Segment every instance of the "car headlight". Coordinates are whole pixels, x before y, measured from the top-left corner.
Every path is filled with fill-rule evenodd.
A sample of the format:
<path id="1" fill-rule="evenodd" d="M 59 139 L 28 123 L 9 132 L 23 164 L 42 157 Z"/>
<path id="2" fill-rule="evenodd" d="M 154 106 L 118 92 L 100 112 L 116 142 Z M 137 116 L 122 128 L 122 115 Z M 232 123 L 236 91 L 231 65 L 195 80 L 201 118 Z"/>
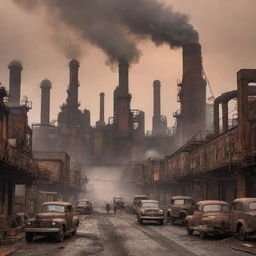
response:
<path id="1" fill-rule="evenodd" d="M 33 225 L 32 224 L 31 220 L 30 222 L 29 220 L 26 224 L 29 226 Z"/>
<path id="2" fill-rule="evenodd" d="M 50 224 L 53 226 L 57 225 L 56 224 L 56 222 L 54 221 Z"/>
<path id="3" fill-rule="evenodd" d="M 162 214 L 164 213 L 163 210 L 159 210 L 159 213 Z"/>

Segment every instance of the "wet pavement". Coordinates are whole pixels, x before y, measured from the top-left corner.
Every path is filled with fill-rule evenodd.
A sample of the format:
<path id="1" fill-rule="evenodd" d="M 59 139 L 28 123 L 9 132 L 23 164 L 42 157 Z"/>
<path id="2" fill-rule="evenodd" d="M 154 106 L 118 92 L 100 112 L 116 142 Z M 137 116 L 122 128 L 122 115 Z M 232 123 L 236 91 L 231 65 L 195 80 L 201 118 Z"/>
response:
<path id="1" fill-rule="evenodd" d="M 31 243 L 25 244 L 15 252 L 10 255 L 15 256 L 85 256 L 89 255 L 110 256 L 140 256 L 144 255 L 151 256 L 163 256 L 167 255 L 178 256 L 244 256 L 253 255 L 238 249 L 242 247 L 242 243 L 232 238 L 209 238 L 205 240 L 201 240 L 198 235 L 188 236 L 184 227 L 178 226 L 172 226 L 169 224 L 162 226 L 153 223 L 149 223 L 142 225 L 138 224 L 135 216 L 119 211 L 117 215 L 97 212 L 90 216 L 80 215 L 81 223 L 77 233 L 74 237 L 68 236 L 63 243 L 56 243 L 55 241 L 40 237 L 36 239 Z"/>

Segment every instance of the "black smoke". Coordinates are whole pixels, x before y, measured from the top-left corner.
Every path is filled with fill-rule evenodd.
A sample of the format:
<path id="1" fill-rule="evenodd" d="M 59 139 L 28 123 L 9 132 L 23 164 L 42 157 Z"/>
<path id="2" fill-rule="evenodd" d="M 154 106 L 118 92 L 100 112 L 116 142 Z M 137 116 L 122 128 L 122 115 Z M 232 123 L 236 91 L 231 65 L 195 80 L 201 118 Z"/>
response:
<path id="1" fill-rule="evenodd" d="M 88 41 L 102 49 L 108 56 L 110 62 L 116 61 L 121 58 L 128 60 L 130 62 L 134 62 L 139 59 L 140 53 L 136 45 L 138 40 L 151 39 L 156 45 L 167 44 L 172 48 L 179 47 L 187 43 L 194 42 L 198 42 L 198 33 L 189 22 L 187 15 L 172 11 L 172 8 L 156 0 L 13 0 L 19 5 L 32 10 L 38 7 L 43 6 L 47 8 L 47 14 L 51 17 L 58 19 L 74 30 L 81 39 Z"/>

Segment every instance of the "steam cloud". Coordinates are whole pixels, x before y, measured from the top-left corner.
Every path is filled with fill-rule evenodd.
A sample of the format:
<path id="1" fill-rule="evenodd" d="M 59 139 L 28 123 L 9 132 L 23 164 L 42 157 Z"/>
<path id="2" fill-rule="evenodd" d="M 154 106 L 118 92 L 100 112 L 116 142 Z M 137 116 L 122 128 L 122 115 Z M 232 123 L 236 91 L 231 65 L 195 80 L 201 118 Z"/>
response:
<path id="1" fill-rule="evenodd" d="M 108 56 L 110 62 L 116 61 L 122 58 L 134 63 L 139 59 L 140 53 L 136 45 L 137 40 L 148 39 L 150 38 L 157 46 L 166 43 L 172 48 L 179 47 L 187 43 L 194 42 L 198 42 L 198 33 L 189 22 L 187 16 L 173 11 L 172 8 L 167 6 L 163 3 L 156 0 L 72 0 L 12 0 L 16 3 L 28 9 L 34 9 L 39 6 L 46 6 L 49 16 L 53 16 L 59 19 L 72 29 L 84 40 L 88 41 L 102 49 Z M 78 52 L 75 49 L 70 51 Z"/>

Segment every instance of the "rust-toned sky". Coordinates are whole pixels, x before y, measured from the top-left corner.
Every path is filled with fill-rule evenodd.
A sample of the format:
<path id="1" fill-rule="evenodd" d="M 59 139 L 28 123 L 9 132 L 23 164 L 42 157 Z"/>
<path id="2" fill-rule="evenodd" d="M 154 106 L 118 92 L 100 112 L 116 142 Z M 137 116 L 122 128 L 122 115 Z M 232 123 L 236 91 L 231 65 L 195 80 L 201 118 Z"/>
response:
<path id="1" fill-rule="evenodd" d="M 18 59 L 22 61 L 24 68 L 22 75 L 22 95 L 27 95 L 33 102 L 33 108 L 29 113 L 30 123 L 39 122 L 40 112 L 40 92 L 39 85 L 42 79 L 47 78 L 51 80 L 53 84 L 51 104 L 51 119 L 55 119 L 59 110 L 59 106 L 65 101 L 69 75 L 68 70 L 68 59 L 54 42 L 58 39 L 62 47 L 61 41 L 66 39 L 65 33 L 69 34 L 70 41 L 72 44 L 72 34 L 66 27 L 62 27 L 63 33 L 63 38 L 54 36 L 54 24 L 46 21 L 46 17 L 37 12 L 27 11 L 19 8 L 9 0 L 0 0 L 0 80 L 3 85 L 8 85 L 8 73 L 7 64 L 14 59 Z M 256 0 L 166 0 L 165 2 L 172 5 L 175 10 L 189 15 L 192 23 L 199 33 L 202 46 L 204 67 L 216 96 L 225 91 L 236 88 L 236 72 L 242 68 L 256 68 L 256 35 L 255 31 L 256 23 Z M 167 115 L 169 123 L 173 121 L 172 114 L 178 107 L 176 100 L 177 89 L 176 84 L 177 79 L 181 78 L 181 50 L 172 50 L 167 46 L 156 47 L 153 43 L 144 41 L 138 44 L 142 54 L 138 64 L 134 64 L 130 72 L 130 91 L 133 97 L 132 102 L 132 107 L 144 110 L 146 114 L 146 128 L 151 130 L 152 104 L 152 86 L 153 80 L 158 79 L 162 81 L 162 113 Z M 104 91 L 106 95 L 106 117 L 112 116 L 113 91 L 117 83 L 117 72 L 110 69 L 110 67 L 105 65 L 106 57 L 103 51 L 85 42 L 82 46 L 83 56 L 79 60 L 81 64 L 80 71 L 80 90 L 79 96 L 82 108 L 87 108 L 91 110 L 92 124 L 98 119 L 99 105 L 99 92 Z"/>

